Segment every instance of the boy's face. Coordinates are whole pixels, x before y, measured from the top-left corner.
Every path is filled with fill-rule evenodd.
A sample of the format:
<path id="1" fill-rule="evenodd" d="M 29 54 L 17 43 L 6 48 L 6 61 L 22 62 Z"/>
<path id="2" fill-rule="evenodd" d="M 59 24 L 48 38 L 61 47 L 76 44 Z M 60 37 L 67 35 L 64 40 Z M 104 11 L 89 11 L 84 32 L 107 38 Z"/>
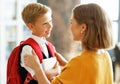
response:
<path id="1" fill-rule="evenodd" d="M 32 34 L 37 36 L 42 37 L 48 38 L 50 36 L 52 28 L 53 28 L 52 20 L 51 13 L 47 12 L 49 13 L 47 13 L 42 16 L 38 18 L 34 24 L 30 23 L 31 25 Z"/>

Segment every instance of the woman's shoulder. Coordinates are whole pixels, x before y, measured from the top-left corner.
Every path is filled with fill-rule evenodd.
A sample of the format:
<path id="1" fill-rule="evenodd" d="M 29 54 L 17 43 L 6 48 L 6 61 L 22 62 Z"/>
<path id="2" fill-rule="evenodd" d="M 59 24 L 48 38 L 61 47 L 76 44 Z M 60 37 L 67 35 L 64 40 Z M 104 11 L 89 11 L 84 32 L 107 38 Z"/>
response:
<path id="1" fill-rule="evenodd" d="M 81 54 L 80 54 L 76 56 L 71 59 L 68 64 L 69 66 L 69 64 L 74 66 L 77 65 L 81 65 L 79 64 L 83 63 L 84 56 Z"/>
<path id="2" fill-rule="evenodd" d="M 97 59 L 101 58 L 99 59 L 104 58 L 108 58 L 109 56 L 109 54 L 106 50 L 104 53 L 100 54 L 92 52 L 86 51 L 88 52 L 82 52 L 78 55 L 71 59 L 70 62 L 79 63 L 77 62 L 82 63 L 83 63 L 87 61 L 93 61 L 95 59 Z M 92 58 L 93 60 L 91 60 Z"/>

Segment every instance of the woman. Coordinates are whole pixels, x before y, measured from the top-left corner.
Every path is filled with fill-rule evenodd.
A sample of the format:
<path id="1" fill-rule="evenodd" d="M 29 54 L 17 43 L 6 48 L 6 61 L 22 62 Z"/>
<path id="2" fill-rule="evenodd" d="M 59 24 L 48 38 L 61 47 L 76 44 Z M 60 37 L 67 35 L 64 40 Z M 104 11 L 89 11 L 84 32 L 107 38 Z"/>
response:
<path id="1" fill-rule="evenodd" d="M 112 30 L 111 23 L 109 19 L 102 8 L 98 5 L 93 3 L 89 3 L 89 4 L 78 5 L 74 8 L 73 9 L 71 17 L 71 24 L 70 26 L 74 41 L 79 41 L 81 42 L 82 50 L 81 54 L 70 60 L 66 65 L 58 76 L 54 78 L 52 82 L 50 83 L 44 74 L 40 73 L 43 72 L 43 71 L 37 62 L 38 61 L 32 61 L 37 59 L 36 56 L 29 56 L 25 56 L 24 60 L 25 60 L 26 65 L 30 67 L 35 70 L 36 76 L 39 83 L 40 84 L 113 84 L 113 79 L 112 64 L 109 53 L 105 50 L 114 46 L 114 44 L 112 34 Z M 35 53 L 33 54 L 35 55 Z"/>

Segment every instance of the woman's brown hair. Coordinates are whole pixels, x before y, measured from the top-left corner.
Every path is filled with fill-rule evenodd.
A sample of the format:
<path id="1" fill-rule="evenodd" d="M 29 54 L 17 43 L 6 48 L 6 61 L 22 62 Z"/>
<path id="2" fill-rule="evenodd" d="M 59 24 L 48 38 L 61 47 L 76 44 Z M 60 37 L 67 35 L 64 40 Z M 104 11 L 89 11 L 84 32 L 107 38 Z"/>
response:
<path id="1" fill-rule="evenodd" d="M 87 29 L 86 29 L 84 37 L 82 41 L 82 45 L 87 49 L 90 50 L 103 49 L 107 49 L 113 46 L 114 45 L 112 33 L 112 27 L 111 22 L 107 15 L 106 15 L 104 11 L 99 5 L 92 3 L 89 4 L 79 5 L 74 8 L 73 11 L 73 16 L 76 21 L 80 24 L 85 23 L 87 27 Z"/>

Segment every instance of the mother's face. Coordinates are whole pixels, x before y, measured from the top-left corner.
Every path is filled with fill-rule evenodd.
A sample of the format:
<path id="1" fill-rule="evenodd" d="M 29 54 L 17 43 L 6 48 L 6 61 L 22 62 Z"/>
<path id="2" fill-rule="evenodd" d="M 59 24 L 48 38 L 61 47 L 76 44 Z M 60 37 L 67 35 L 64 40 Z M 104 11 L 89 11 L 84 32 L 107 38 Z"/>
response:
<path id="1" fill-rule="evenodd" d="M 84 32 L 86 28 L 84 27 L 86 27 L 85 24 L 79 24 L 75 19 L 72 15 L 71 17 L 70 24 L 71 22 L 70 27 L 73 37 L 73 40 L 76 41 L 82 41 L 84 34 Z"/>

